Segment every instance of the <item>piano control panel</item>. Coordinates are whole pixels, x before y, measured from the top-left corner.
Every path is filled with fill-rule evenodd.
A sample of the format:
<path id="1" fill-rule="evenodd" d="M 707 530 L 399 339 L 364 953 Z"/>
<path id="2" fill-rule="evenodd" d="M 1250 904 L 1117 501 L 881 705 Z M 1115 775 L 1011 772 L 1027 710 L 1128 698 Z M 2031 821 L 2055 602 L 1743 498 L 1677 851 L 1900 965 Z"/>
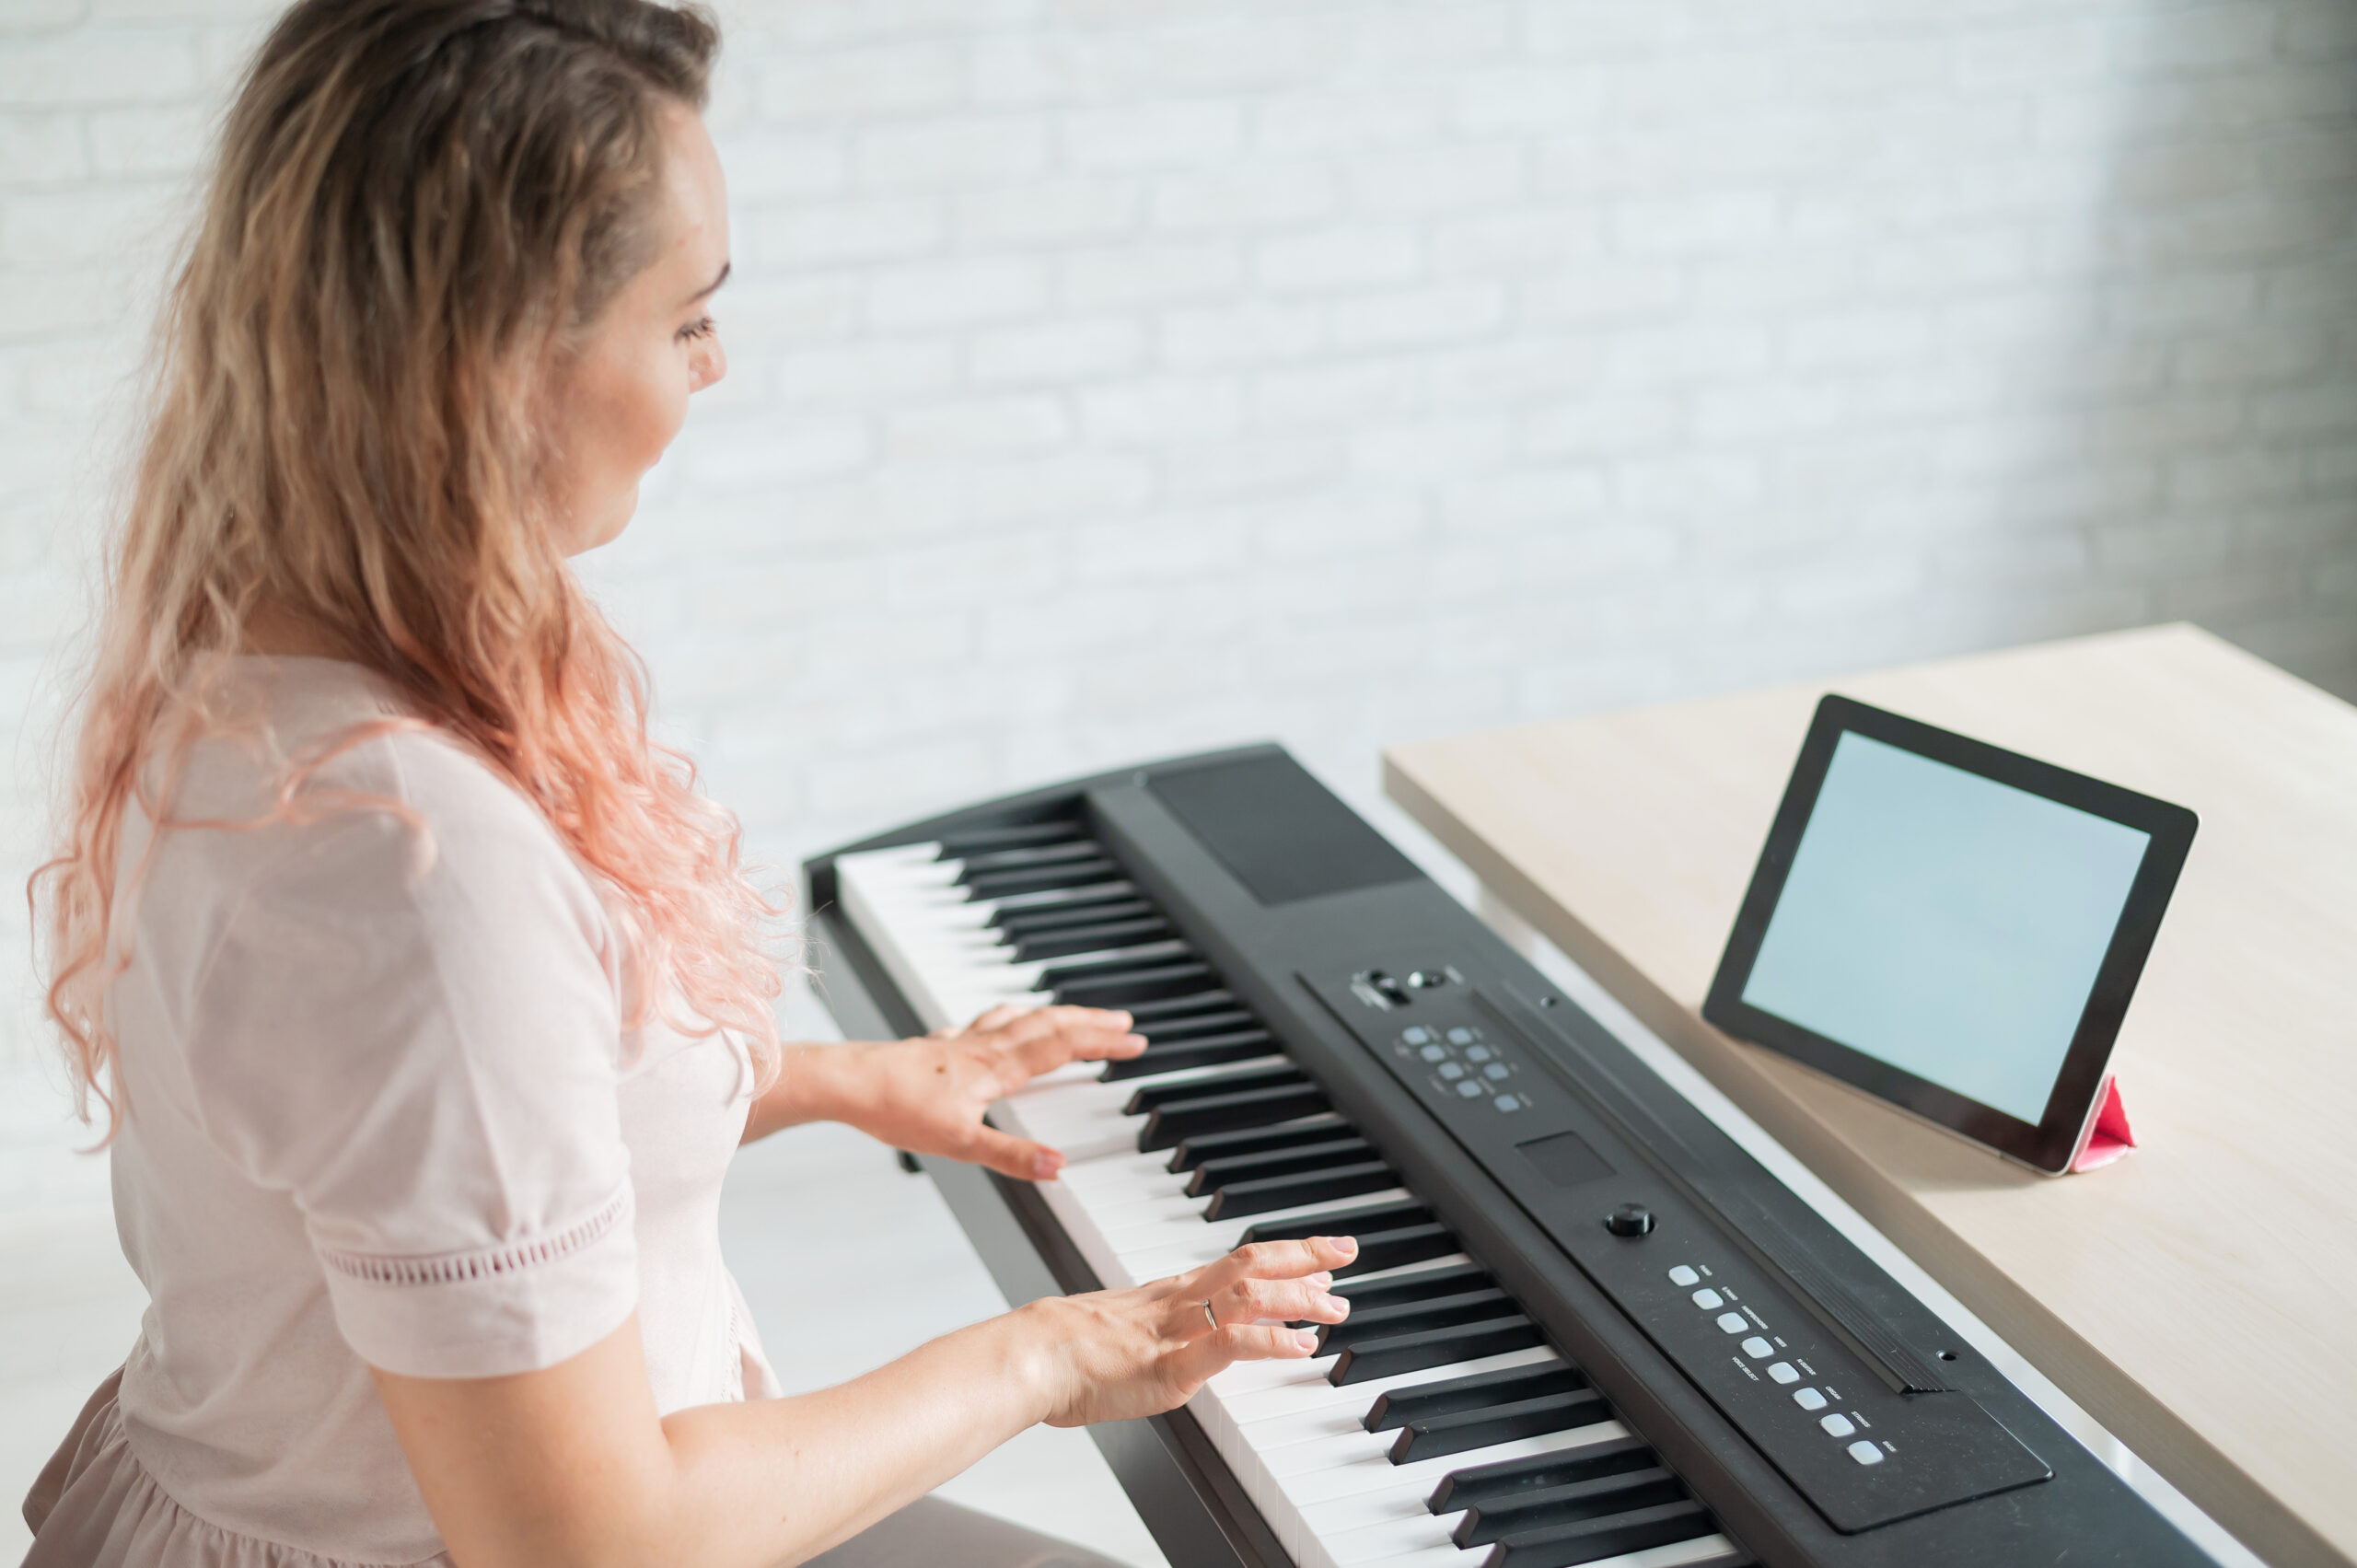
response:
<path id="1" fill-rule="evenodd" d="M 1729 1421 L 1840 1531 L 1851 1533 L 2049 1479 L 2049 1468 L 1965 1392 L 1913 1392 L 1829 1317 L 1802 1305 L 1800 1285 L 1743 1242 L 1740 1228 L 1640 1145 L 1644 1134 L 1615 1115 L 1608 1098 L 1583 1086 L 1575 1055 L 1517 1020 L 1519 1003 L 1470 983 L 1455 966 L 1424 963 L 1302 979 L 1350 1031 Z"/>

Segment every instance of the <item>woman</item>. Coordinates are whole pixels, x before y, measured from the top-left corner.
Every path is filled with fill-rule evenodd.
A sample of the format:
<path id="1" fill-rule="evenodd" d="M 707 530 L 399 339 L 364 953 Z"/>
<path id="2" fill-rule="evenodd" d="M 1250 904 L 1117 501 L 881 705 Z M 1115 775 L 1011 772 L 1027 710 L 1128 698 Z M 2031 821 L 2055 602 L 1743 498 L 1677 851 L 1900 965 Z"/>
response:
<path id="1" fill-rule="evenodd" d="M 1122 1014 L 1003 1009 L 940 1038 L 847 1049 L 780 1046 L 763 904 L 739 874 L 734 821 L 696 798 L 681 761 L 648 743 L 636 667 L 563 563 L 628 524 L 639 482 L 725 364 L 707 306 L 728 272 L 724 184 L 698 111 L 717 35 L 701 14 L 633 0 L 302 0 L 264 42 L 226 121 L 217 171 L 165 320 L 158 398 L 117 552 L 61 855 L 41 873 L 54 1015 L 109 1124 L 121 1236 L 153 1299 L 125 1367 L 99 1389 L 28 1501 L 35 1564 L 776 1564 L 843 1547 L 843 1561 L 1036 1562 L 1040 1542 L 985 1526 L 929 1544 L 914 1500 L 1028 1423 L 1112 1420 L 1169 1408 L 1233 1360 L 1308 1353 L 1286 1320 L 1339 1321 L 1329 1271 L 1354 1255 L 1346 1240 L 1260 1247 L 1149 1287 L 1039 1303 L 948 1336 L 840 1388 L 780 1400 L 716 1249 L 717 1190 L 738 1141 L 822 1117 L 1021 1177 L 1053 1178 L 1060 1156 L 981 1125 L 982 1106 L 1043 1070 L 1139 1050 Z"/>

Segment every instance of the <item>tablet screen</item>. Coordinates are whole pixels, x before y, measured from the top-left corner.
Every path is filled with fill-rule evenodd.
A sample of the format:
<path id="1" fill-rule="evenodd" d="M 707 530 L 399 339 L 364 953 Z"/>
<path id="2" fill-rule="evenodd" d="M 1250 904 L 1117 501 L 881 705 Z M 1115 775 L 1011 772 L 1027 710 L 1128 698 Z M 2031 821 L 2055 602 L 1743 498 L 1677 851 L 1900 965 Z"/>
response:
<path id="1" fill-rule="evenodd" d="M 2151 840 L 2148 833 L 1850 731 L 1841 735 L 1741 997 L 1744 1003 L 2033 1124 L 2043 1115 Z"/>

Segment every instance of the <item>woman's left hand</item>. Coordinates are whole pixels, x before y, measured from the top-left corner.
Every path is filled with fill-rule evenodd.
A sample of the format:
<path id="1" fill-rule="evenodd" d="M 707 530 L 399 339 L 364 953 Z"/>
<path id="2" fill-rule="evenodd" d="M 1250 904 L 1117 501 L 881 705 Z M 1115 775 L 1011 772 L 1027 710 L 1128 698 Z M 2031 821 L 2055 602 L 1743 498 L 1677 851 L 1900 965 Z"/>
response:
<path id="1" fill-rule="evenodd" d="M 1143 1037 L 1131 1033 L 1128 1013 L 1058 1005 L 1029 1009 L 1006 1005 L 991 1010 L 962 1028 L 944 1029 L 923 1038 L 847 1047 L 812 1047 L 788 1061 L 778 1090 L 792 1091 L 799 1066 L 833 1080 L 823 1109 L 809 1107 L 829 1119 L 842 1121 L 897 1148 L 980 1164 L 1018 1179 L 1052 1179 L 1065 1163 L 1061 1152 L 984 1125 L 981 1115 L 991 1102 L 1071 1062 L 1132 1058 L 1145 1048 Z M 809 1118 L 796 1115 L 772 1119 L 772 1126 Z"/>

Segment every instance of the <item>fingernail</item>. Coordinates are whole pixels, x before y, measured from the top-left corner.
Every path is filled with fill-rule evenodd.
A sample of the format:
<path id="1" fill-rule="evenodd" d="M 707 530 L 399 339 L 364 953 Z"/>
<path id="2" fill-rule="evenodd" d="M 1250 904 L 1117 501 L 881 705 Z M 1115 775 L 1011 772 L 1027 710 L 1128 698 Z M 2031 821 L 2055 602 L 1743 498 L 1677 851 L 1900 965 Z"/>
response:
<path id="1" fill-rule="evenodd" d="M 1346 1237 L 1335 1239 L 1335 1245 L 1345 1257 L 1354 1257 L 1358 1250 L 1358 1243 L 1354 1237 Z"/>
<path id="2" fill-rule="evenodd" d="M 1050 1179 L 1054 1178 L 1064 1163 L 1062 1156 L 1053 1152 L 1043 1152 L 1035 1158 L 1035 1176 L 1040 1179 Z"/>
<path id="3" fill-rule="evenodd" d="M 1143 1049 L 1148 1044 L 1146 1038 L 1138 1034 L 1132 1033 L 1124 1037 L 1123 1044 Z"/>
<path id="4" fill-rule="evenodd" d="M 1313 1331 L 1304 1330 L 1295 1330 L 1294 1336 L 1295 1343 L 1301 1348 L 1306 1351 L 1314 1351 L 1317 1347 L 1317 1336 Z"/>
<path id="5" fill-rule="evenodd" d="M 1324 1309 L 1347 1315 L 1350 1306 L 1348 1299 L 1329 1294 L 1322 1296 L 1321 1303 Z"/>

